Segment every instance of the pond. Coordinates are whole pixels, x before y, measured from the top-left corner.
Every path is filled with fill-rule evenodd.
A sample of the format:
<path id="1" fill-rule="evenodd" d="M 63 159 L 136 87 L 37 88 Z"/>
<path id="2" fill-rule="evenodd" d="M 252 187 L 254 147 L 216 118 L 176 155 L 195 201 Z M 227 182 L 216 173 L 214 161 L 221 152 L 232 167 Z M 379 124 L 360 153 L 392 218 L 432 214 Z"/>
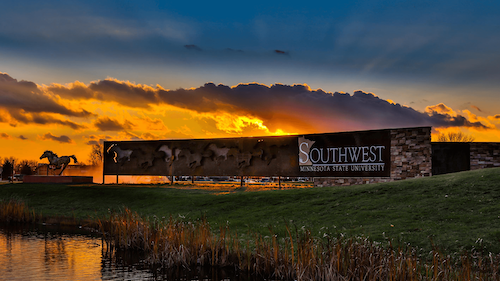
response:
<path id="1" fill-rule="evenodd" d="M 57 227 L 38 225 L 0 225 L 0 279 L 5 280 L 209 280 L 213 281 L 220 280 L 264 280 L 240 275 L 234 272 L 229 273 L 220 269 L 200 268 L 164 271 L 160 268 L 151 267 L 143 262 L 143 258 L 139 253 L 123 252 L 115 252 L 111 255 L 106 249 L 106 244 L 99 235 L 78 227 Z"/>

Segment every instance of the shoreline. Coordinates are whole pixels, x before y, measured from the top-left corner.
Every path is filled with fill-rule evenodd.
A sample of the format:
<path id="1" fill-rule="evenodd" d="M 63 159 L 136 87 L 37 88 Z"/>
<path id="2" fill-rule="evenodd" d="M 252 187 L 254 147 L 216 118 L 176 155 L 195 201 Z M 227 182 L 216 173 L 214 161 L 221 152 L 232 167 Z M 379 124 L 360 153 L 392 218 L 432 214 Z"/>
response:
<path id="1" fill-rule="evenodd" d="M 111 212 L 118 212 L 126 208 L 136 211 L 144 218 L 163 217 L 172 217 L 187 221 L 193 221 L 205 216 L 213 227 L 217 228 L 227 223 L 245 239 L 249 230 L 264 236 L 269 235 L 269 226 L 280 236 L 287 236 L 286 223 L 292 227 L 309 229 L 317 236 L 365 236 L 387 245 L 387 237 L 393 238 L 393 243 L 401 245 L 409 244 L 427 251 L 432 250 L 431 237 L 434 244 L 440 245 L 445 253 L 458 253 L 480 247 L 494 253 L 500 253 L 499 235 L 500 221 L 497 217 L 500 210 L 498 183 L 500 179 L 500 168 L 479 170 L 382 184 L 369 184 L 346 187 L 331 187 L 278 189 L 254 191 L 250 188 L 227 186 L 150 185 L 78 184 L 69 185 L 31 184 L 0 184 L 0 200 L 15 198 L 22 200 L 43 217 L 64 217 L 79 220 L 91 220 L 107 218 Z M 482 244 L 477 245 L 478 237 Z"/>
<path id="2" fill-rule="evenodd" d="M 255 234 L 252 244 L 241 240 L 228 226 L 220 229 L 216 235 L 205 218 L 192 222 L 184 222 L 171 218 L 149 220 L 126 208 L 121 213 L 111 214 L 108 220 L 77 220 L 65 217 L 46 217 L 38 216 L 21 201 L 12 200 L 7 203 L 1 202 L 0 206 L 4 219 L 8 208 L 11 212 L 10 217 L 13 224 L 79 227 L 83 231 L 101 236 L 106 253 L 111 254 L 115 251 L 137 251 L 145 255 L 145 262 L 152 268 L 160 268 L 163 273 L 182 268 L 209 268 L 213 270 L 230 269 L 239 274 L 245 274 L 269 280 L 336 280 L 342 277 L 351 280 L 363 275 L 368 280 L 418 280 L 427 279 L 434 280 L 439 276 L 445 279 L 468 280 L 472 277 L 489 278 L 496 276 L 500 263 L 500 254 L 495 256 L 482 256 L 476 252 L 463 254 L 459 257 L 444 255 L 436 248 L 431 252 L 432 259 L 427 260 L 418 258 L 414 248 L 393 248 L 391 242 L 388 248 L 363 237 L 329 239 L 325 240 L 314 237 L 308 229 L 291 231 L 287 226 L 289 237 L 279 237 L 271 232 L 271 237 L 265 237 Z M 482 263 L 483 258 L 492 262 Z M 21 215 L 17 220 L 15 215 Z"/>

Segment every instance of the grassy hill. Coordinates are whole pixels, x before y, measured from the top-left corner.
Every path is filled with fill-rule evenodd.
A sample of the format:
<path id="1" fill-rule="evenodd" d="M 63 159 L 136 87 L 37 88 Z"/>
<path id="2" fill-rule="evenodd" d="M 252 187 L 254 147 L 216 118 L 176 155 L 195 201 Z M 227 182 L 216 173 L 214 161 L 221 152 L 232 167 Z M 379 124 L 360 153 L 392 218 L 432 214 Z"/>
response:
<path id="1" fill-rule="evenodd" d="M 293 229 L 310 229 L 315 236 L 367 236 L 376 241 L 384 242 L 391 239 L 393 244 L 417 246 L 424 252 L 431 249 L 431 241 L 446 253 L 460 252 L 465 249 L 480 248 L 487 252 L 500 253 L 500 168 L 492 168 L 388 183 L 341 187 L 308 188 L 251 192 L 228 188 L 225 192 L 210 190 L 162 185 L 58 185 L 36 184 L 0 184 L 0 199 L 20 198 L 38 213 L 48 216 L 63 216 L 81 218 L 106 217 L 110 211 L 116 211 L 127 207 L 143 216 L 172 217 L 183 220 L 195 220 L 204 215 L 214 229 L 227 224 L 243 238 L 250 232 L 257 232 L 266 235 L 270 235 L 269 226 L 280 236 L 286 236 L 286 224 Z"/>

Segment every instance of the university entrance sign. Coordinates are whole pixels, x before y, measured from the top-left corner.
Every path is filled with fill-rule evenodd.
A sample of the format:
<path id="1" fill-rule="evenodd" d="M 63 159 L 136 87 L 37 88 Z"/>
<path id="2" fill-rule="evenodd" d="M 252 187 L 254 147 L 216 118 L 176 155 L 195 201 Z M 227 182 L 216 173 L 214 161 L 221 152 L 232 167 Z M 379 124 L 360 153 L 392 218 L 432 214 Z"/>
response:
<path id="1" fill-rule="evenodd" d="M 298 162 L 299 172 L 301 176 L 348 177 L 357 177 L 361 176 L 372 177 L 390 177 L 390 134 L 388 130 L 384 131 L 371 131 L 347 133 L 311 135 L 301 136 L 298 137 Z"/>
<path id="2" fill-rule="evenodd" d="M 294 176 L 317 177 L 390 177 L 390 153 L 391 139 L 390 130 L 369 131 L 272 137 L 175 140 L 105 142 L 104 175 L 162 175 L 231 176 L 239 175 L 250 176 Z"/>

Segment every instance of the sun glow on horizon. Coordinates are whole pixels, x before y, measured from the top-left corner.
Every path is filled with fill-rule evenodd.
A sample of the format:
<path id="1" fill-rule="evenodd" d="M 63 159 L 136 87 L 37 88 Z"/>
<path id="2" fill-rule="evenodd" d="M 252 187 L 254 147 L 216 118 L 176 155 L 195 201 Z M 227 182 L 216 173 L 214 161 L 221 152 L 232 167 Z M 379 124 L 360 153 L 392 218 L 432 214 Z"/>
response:
<path id="1" fill-rule="evenodd" d="M 246 135 L 244 136 L 253 135 L 259 135 L 259 133 L 262 135 L 284 135 L 291 134 L 286 132 L 281 129 L 278 129 L 274 132 L 270 131 L 268 127 L 264 123 L 264 121 L 256 117 L 244 115 L 240 115 L 232 114 L 225 112 L 218 112 L 215 114 L 203 114 L 204 117 L 212 119 L 216 122 L 216 126 L 219 130 L 229 134 Z"/>

